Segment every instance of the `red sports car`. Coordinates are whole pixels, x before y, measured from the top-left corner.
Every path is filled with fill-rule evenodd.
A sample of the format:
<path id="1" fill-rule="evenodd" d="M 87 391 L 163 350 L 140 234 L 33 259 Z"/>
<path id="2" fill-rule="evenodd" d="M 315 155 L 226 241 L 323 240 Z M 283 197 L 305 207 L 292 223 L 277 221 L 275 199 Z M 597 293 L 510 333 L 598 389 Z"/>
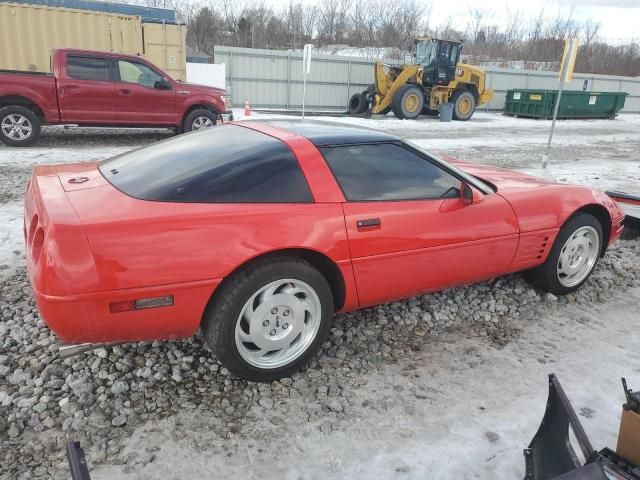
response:
<path id="1" fill-rule="evenodd" d="M 557 295 L 573 291 L 587 279 L 600 257 L 622 232 L 623 215 L 611 197 L 589 188 L 552 183 L 508 170 L 442 160 L 393 135 L 364 129 L 315 123 L 245 123 L 231 124 L 176 137 L 100 162 L 36 167 L 26 191 L 24 231 L 30 280 L 43 319 L 64 343 L 81 344 L 77 351 L 104 343 L 187 337 L 201 327 L 208 344 L 231 373 L 253 380 L 270 380 L 288 375 L 308 362 L 328 335 L 333 314 L 523 270 L 536 285 Z"/>

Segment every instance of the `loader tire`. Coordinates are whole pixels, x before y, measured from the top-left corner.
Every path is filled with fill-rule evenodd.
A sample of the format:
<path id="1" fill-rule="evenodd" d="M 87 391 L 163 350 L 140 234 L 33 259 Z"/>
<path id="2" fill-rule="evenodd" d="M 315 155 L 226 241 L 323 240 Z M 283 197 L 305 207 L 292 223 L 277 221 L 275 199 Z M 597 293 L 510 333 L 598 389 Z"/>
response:
<path id="1" fill-rule="evenodd" d="M 414 119 L 418 117 L 424 108 L 424 92 L 418 85 L 408 84 L 400 87 L 394 95 L 391 104 L 391 108 L 395 116 L 400 119 Z"/>
<path id="2" fill-rule="evenodd" d="M 451 102 L 454 106 L 453 111 L 453 119 L 463 121 L 469 120 L 472 116 L 475 110 L 476 104 L 475 96 L 470 92 L 466 90 L 458 90 L 451 96 Z"/>
<path id="3" fill-rule="evenodd" d="M 348 110 L 350 114 L 355 115 L 360 115 L 366 112 L 368 107 L 368 103 L 366 97 L 361 93 L 356 93 L 352 95 L 349 101 Z"/>

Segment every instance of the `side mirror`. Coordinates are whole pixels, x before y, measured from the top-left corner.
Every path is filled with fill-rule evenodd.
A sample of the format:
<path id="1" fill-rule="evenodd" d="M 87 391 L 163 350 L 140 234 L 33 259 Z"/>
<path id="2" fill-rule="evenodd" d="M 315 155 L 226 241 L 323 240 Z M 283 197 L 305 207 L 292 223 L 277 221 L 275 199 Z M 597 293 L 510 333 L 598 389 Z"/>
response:
<path id="1" fill-rule="evenodd" d="M 473 191 L 470 186 L 466 183 L 462 181 L 460 192 L 460 196 L 461 200 L 464 205 L 469 205 L 473 204 Z"/>
<path id="2" fill-rule="evenodd" d="M 167 90 L 171 89 L 171 85 L 168 79 L 164 77 L 161 78 L 161 79 L 155 82 L 154 87 L 154 88 L 162 90 Z"/>

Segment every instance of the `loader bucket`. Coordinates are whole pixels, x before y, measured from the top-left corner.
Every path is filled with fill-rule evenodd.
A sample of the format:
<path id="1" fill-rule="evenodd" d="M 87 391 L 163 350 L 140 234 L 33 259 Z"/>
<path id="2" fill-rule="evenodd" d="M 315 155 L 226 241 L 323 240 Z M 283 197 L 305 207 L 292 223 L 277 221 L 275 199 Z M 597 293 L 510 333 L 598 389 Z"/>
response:
<path id="1" fill-rule="evenodd" d="M 526 471 L 524 480 L 595 480 L 606 479 L 601 466 L 596 461 L 599 455 L 593 448 L 577 416 L 559 382 L 555 375 L 551 374 L 549 378 L 549 392 L 546 410 L 543 419 L 537 432 L 530 443 L 528 448 L 524 450 Z M 570 427 L 586 460 L 584 467 L 572 447 L 569 436 Z"/>

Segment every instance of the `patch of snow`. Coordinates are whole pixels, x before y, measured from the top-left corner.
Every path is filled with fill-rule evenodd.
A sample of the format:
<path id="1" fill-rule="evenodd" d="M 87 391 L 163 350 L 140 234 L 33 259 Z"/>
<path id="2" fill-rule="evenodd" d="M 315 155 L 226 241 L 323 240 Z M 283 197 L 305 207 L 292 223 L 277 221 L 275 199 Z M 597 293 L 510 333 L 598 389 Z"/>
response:
<path id="1" fill-rule="evenodd" d="M 14 272 L 16 267 L 24 262 L 24 240 L 22 227 L 23 225 L 23 207 L 22 202 L 9 202 L 0 204 L 0 276 L 8 275 Z"/>
<path id="2" fill-rule="evenodd" d="M 425 337 L 425 351 L 380 367 L 379 371 L 366 376 L 364 384 L 349 401 L 348 414 L 335 419 L 340 426 L 337 431 L 325 433 L 316 422 L 297 422 L 269 423 L 257 406 L 251 411 L 254 436 L 221 438 L 197 428 L 201 413 L 185 409 L 173 418 L 151 421 L 148 425 L 136 429 L 125 443 L 124 453 L 140 451 L 140 444 L 161 451 L 155 461 L 135 471 L 124 473 L 120 465 L 101 465 L 91 472 L 94 479 L 205 478 L 214 474 L 221 478 L 276 479 L 321 478 L 331 480 L 350 478 L 383 479 L 395 478 L 511 480 L 524 477 L 524 457 L 522 452 L 536 432 L 545 411 L 548 389 L 547 373 L 555 372 L 595 449 L 615 448 L 623 395 L 619 377 L 637 377 L 637 366 L 628 360 L 640 340 L 640 332 L 637 328 L 637 306 L 640 301 L 640 289 L 636 288 L 603 304 L 562 306 L 558 311 L 522 324 L 523 334 L 503 348 L 460 335 L 431 340 Z M 171 422 L 179 423 L 184 433 L 185 426 L 194 424 L 194 431 L 176 439 Z M 290 408 L 295 409 L 295 399 L 286 399 Z"/>

